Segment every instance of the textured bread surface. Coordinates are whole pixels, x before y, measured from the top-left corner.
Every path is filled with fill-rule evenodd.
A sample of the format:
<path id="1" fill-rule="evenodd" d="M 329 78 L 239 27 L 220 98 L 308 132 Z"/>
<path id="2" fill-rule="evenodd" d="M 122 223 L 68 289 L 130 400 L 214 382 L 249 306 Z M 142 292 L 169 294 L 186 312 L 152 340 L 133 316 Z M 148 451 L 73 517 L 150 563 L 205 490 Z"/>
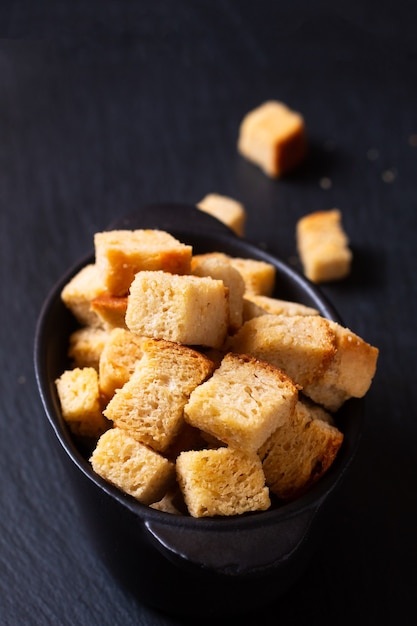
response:
<path id="1" fill-rule="evenodd" d="M 230 256 L 220 252 L 211 252 L 202 254 L 195 254 L 192 259 L 192 271 L 205 260 L 211 259 L 215 259 L 220 262 L 229 263 L 240 273 L 244 281 L 245 287 L 245 293 L 266 295 L 270 296 L 274 290 L 275 284 L 276 271 L 274 266 L 268 262 L 256 259 L 250 259 Z"/>
<path id="2" fill-rule="evenodd" d="M 175 515 L 180 515 L 183 511 L 182 512 L 183 507 L 178 506 L 177 501 L 179 499 L 178 494 L 179 491 L 178 488 L 169 490 L 161 499 L 151 504 L 150 503 L 150 507 L 157 510 Z"/>
<path id="3" fill-rule="evenodd" d="M 96 263 L 102 279 L 110 295 L 121 296 L 126 295 L 135 274 L 142 270 L 159 270 L 179 274 L 185 274 L 189 272 L 192 252 L 191 246 L 182 243 L 168 233 L 163 231 L 146 229 L 129 231 L 125 230 L 118 230 L 96 233 L 94 237 L 96 259 Z"/>
<path id="4" fill-rule="evenodd" d="M 305 157 L 307 150 L 307 141 L 304 121 L 301 115 L 293 111 L 283 103 L 275 101 L 268 101 L 246 114 L 239 128 L 238 150 L 243 156 L 258 166 L 270 177 L 279 177 L 294 169 Z"/>
<path id="5" fill-rule="evenodd" d="M 131 331 L 144 336 L 163 339 L 187 345 L 199 345 L 217 348 L 221 347 L 227 334 L 229 319 L 229 310 L 228 293 L 223 281 L 206 277 L 173 275 L 160 271 L 142 271 L 137 273 L 131 286 L 126 313 L 126 324 Z"/>
<path id="6" fill-rule="evenodd" d="M 185 419 L 192 425 L 213 436 L 232 447 L 246 451 L 256 451 L 281 422 L 287 419 L 294 409 L 298 394 L 298 390 L 294 383 L 280 370 L 266 363 L 262 363 L 245 355 L 227 354 L 222 361 L 220 366 L 207 381 L 194 389 L 184 410 Z"/>
<path id="7" fill-rule="evenodd" d="M 226 262 L 230 262 L 231 258 L 230 256 L 222 252 L 216 251 L 210 252 L 197 254 L 193 254 L 191 261 L 191 269 L 193 273 L 195 267 L 201 263 L 201 261 L 208 259 L 216 259 L 220 261 Z"/>
<path id="8" fill-rule="evenodd" d="M 303 400 L 298 400 L 292 419 L 280 425 L 260 449 L 259 454 L 262 462 L 267 484 L 272 492 L 283 500 L 292 500 L 303 494 L 310 487 L 321 478 L 333 462 L 343 441 L 343 434 L 331 423 L 331 417 L 320 407 L 311 405 Z"/>
<path id="9" fill-rule="evenodd" d="M 70 334 L 69 341 L 68 355 L 72 362 L 73 367 L 83 368 L 84 367 L 93 367 L 98 371 L 100 357 L 109 336 L 108 331 L 98 327 L 84 326 Z"/>
<path id="10" fill-rule="evenodd" d="M 64 371 L 60 377 L 56 380 L 56 385 L 63 418 L 68 424 L 71 431 L 75 434 L 87 437 L 98 437 L 108 428 L 109 424 L 103 415 L 101 409 L 98 376 L 97 371 L 91 367 L 85 367 Z"/>
<path id="11" fill-rule="evenodd" d="M 236 334 L 228 340 L 227 347 L 230 351 L 253 356 L 260 360 L 268 362 L 281 369 L 293 380 L 302 387 L 310 383 L 324 372 L 336 351 L 336 339 L 328 320 L 318 315 L 306 316 L 302 315 L 290 316 L 266 314 L 247 321 Z"/>
<path id="12" fill-rule="evenodd" d="M 203 517 L 220 515 L 227 516 L 242 514 L 251 511 L 266 510 L 270 505 L 269 491 L 265 484 L 265 479 L 260 459 L 256 453 L 247 453 L 229 448 L 220 448 L 215 450 L 190 451 L 181 453 L 176 462 L 177 478 L 190 514 L 194 517 Z"/>
<path id="13" fill-rule="evenodd" d="M 361 398 L 368 392 L 375 374 L 379 352 L 377 348 L 364 341 L 361 337 L 336 322 L 328 322 L 336 337 L 336 351 L 329 365 L 320 377 L 304 388 L 304 393 L 317 403 L 321 404 L 330 411 L 337 411 L 345 401 L 352 397 Z"/>
<path id="14" fill-rule="evenodd" d="M 243 205 L 235 199 L 225 196 L 213 193 L 212 193 L 205 196 L 201 201 L 197 203 L 197 207 L 201 210 L 213 216 L 225 224 L 234 231 L 236 235 L 243 236 L 246 219 L 246 211 Z"/>
<path id="15" fill-rule="evenodd" d="M 79 271 L 64 287 L 61 293 L 61 298 L 64 303 L 71 311 L 77 320 L 81 325 L 92 326 L 101 326 L 101 321 L 95 312 L 91 310 L 91 301 L 98 296 L 106 292 L 106 287 L 95 264 L 88 264 Z"/>
<path id="16" fill-rule="evenodd" d="M 287 315 L 291 316 L 296 315 L 318 315 L 318 311 L 312 307 L 307 306 L 300 303 L 280 299 L 261 295 L 246 293 L 245 296 L 243 306 L 243 317 L 244 321 L 267 313 L 275 315 Z"/>
<path id="17" fill-rule="evenodd" d="M 230 264 L 239 271 L 243 278 L 245 283 L 245 293 L 269 296 L 272 294 L 275 286 L 276 271 L 274 266 L 268 262 L 255 259 L 248 259 L 236 257 L 230 257 Z"/>
<path id="18" fill-rule="evenodd" d="M 144 338 L 125 329 L 120 328 L 116 328 L 108 333 L 108 338 L 105 344 L 99 360 L 99 379 L 101 392 L 109 402 L 117 389 L 121 388 L 129 379 L 133 373 L 139 360 L 142 359 Z"/>
<path id="19" fill-rule="evenodd" d="M 192 274 L 198 276 L 209 276 L 217 280 L 222 280 L 228 291 L 229 315 L 229 325 L 228 330 L 232 333 L 239 329 L 242 324 L 243 318 L 243 296 L 245 292 L 245 282 L 240 272 L 230 264 L 229 260 L 225 260 L 215 257 L 203 257 L 192 262 Z"/>
<path id="20" fill-rule="evenodd" d="M 192 390 L 209 376 L 213 368 L 212 362 L 200 353 L 185 346 L 165 341 L 147 340 L 143 345 L 143 355 L 134 372 L 122 388 L 118 389 L 103 413 L 117 426 L 127 430 L 138 440 L 161 452 L 165 451 L 173 442 L 180 430 L 183 423 L 183 410 Z"/>
<path id="21" fill-rule="evenodd" d="M 148 505 L 161 499 L 175 479 L 175 468 L 174 464 L 136 440 L 127 432 L 118 428 L 111 428 L 99 438 L 90 460 L 94 471 L 107 481 L 121 489 L 143 503 Z"/>
<path id="22" fill-rule="evenodd" d="M 296 231 L 297 246 L 305 275 L 313 282 L 318 283 L 342 279 L 349 274 L 352 260 L 352 253 L 349 247 L 349 241 L 343 229 L 341 219 L 341 212 L 336 209 L 328 211 L 319 211 L 305 216 L 297 222 Z"/>
<path id="23" fill-rule="evenodd" d="M 117 328 L 115 327 L 125 328 L 125 317 L 127 305 L 127 296 L 112 296 L 108 294 L 102 294 L 91 301 L 91 310 L 95 312 L 100 319 L 103 326 L 108 329 Z"/>

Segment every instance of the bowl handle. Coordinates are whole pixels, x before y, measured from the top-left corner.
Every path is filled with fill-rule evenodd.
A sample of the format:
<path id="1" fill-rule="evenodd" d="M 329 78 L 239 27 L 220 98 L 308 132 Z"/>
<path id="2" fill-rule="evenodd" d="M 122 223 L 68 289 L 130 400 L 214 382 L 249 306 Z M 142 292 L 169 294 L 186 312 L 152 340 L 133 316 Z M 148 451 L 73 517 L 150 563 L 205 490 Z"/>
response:
<path id="1" fill-rule="evenodd" d="M 159 549 L 167 558 L 175 558 L 225 575 L 239 575 L 252 574 L 270 568 L 276 568 L 300 548 L 309 534 L 312 523 L 320 507 L 320 501 L 315 507 L 295 514 L 278 522 L 272 518 L 269 522 L 264 520 L 261 525 L 254 524 L 246 526 L 234 524 L 226 530 L 221 528 L 222 521 L 201 529 L 191 528 L 187 525 L 162 523 L 147 519 L 145 525 Z"/>

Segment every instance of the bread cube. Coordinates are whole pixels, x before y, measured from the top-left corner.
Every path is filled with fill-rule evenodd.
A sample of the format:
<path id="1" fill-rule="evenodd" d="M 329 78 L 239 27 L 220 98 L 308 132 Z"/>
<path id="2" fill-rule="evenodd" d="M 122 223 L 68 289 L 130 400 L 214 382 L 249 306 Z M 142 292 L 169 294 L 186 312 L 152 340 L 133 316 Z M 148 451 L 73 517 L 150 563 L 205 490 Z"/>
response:
<path id="1" fill-rule="evenodd" d="M 175 480 L 175 468 L 174 464 L 139 442 L 123 429 L 111 428 L 99 438 L 90 460 L 93 470 L 104 479 L 135 498 L 142 503 L 148 505 L 161 499 Z"/>
<path id="2" fill-rule="evenodd" d="M 117 391 L 103 412 L 116 426 L 128 430 L 132 436 L 159 452 L 165 452 L 173 442 L 183 424 L 183 410 L 192 390 L 209 376 L 213 368 L 212 362 L 200 353 L 180 344 L 164 341 L 148 340 L 143 345 L 143 356 L 131 377 L 122 388 Z"/>
<path id="3" fill-rule="evenodd" d="M 293 500 L 304 493 L 325 474 L 333 462 L 343 442 L 343 435 L 331 422 L 331 417 L 320 407 L 312 405 L 300 399 L 296 405 L 292 420 L 284 423 L 278 427 L 260 449 L 259 454 L 262 461 L 267 484 L 272 492 L 283 500 Z"/>
<path id="4" fill-rule="evenodd" d="M 220 258 L 201 255 L 203 256 L 192 262 L 192 269 L 193 275 L 200 276 L 208 276 L 218 280 L 222 280 L 228 291 L 229 315 L 229 332 L 233 333 L 242 326 L 243 316 L 243 297 L 245 290 L 245 285 L 243 277 L 237 269 L 232 266 L 228 260 L 224 260 Z"/>
<path id="5" fill-rule="evenodd" d="M 109 424 L 103 415 L 101 409 L 98 379 L 98 372 L 93 368 L 88 367 L 84 368 L 76 368 L 72 370 L 66 370 L 56 381 L 57 391 L 61 406 L 62 416 L 67 423 L 70 429 L 74 434 L 87 437 L 98 437 L 108 428 Z"/>
<path id="6" fill-rule="evenodd" d="M 329 365 L 322 375 L 304 388 L 304 393 L 317 403 L 321 404 L 330 411 L 337 411 L 346 400 L 352 397 L 361 398 L 366 394 L 370 387 L 375 373 L 379 351 L 376 347 L 372 346 L 350 330 L 335 322 L 329 322 L 336 338 L 336 351 Z"/>
<path id="7" fill-rule="evenodd" d="M 102 294 L 91 301 L 91 310 L 95 312 L 100 319 L 103 326 L 108 329 L 117 328 L 126 328 L 125 317 L 127 306 L 127 296 L 112 296 L 108 294 Z"/>
<path id="8" fill-rule="evenodd" d="M 110 333 L 106 330 L 98 327 L 86 326 L 74 331 L 69 338 L 69 342 L 68 355 L 72 362 L 73 366 L 79 368 L 92 367 L 98 371 L 100 357 Z"/>
<path id="9" fill-rule="evenodd" d="M 328 281 L 340 280 L 349 274 L 352 260 L 352 253 L 348 245 L 348 239 L 343 229 L 341 221 L 341 212 L 336 209 L 328 211 L 320 211 L 306 215 L 297 222 L 296 231 L 297 247 L 303 267 L 304 274 L 314 283 L 320 283 Z"/>
<path id="10" fill-rule="evenodd" d="M 245 293 L 270 296 L 274 290 L 275 284 L 276 271 L 274 266 L 267 262 L 255 259 L 250 259 L 235 257 L 219 252 L 211 252 L 203 254 L 197 254 L 192 257 L 192 272 L 204 261 L 211 259 L 215 259 L 220 262 L 229 263 L 240 273 L 244 281 L 245 287 Z"/>
<path id="11" fill-rule="evenodd" d="M 127 382 L 134 371 L 138 362 L 142 358 L 144 339 L 136 334 L 121 328 L 116 328 L 108 333 L 108 338 L 105 344 L 99 360 L 99 379 L 100 389 L 107 402 L 111 399 L 117 389 L 121 388 Z"/>
<path id="12" fill-rule="evenodd" d="M 126 325 L 134 333 L 153 338 L 159 338 L 192 346 L 199 345 L 216 348 L 221 347 L 227 334 L 229 319 L 229 310 L 228 293 L 223 281 L 205 277 L 172 275 L 161 271 L 142 271 L 137 274 L 131 286 L 126 313 Z"/>
<path id="13" fill-rule="evenodd" d="M 183 506 L 178 506 L 182 504 L 182 497 L 179 488 L 177 488 L 169 490 L 161 499 L 151 504 L 150 503 L 150 507 L 157 510 L 175 515 L 180 515 L 185 507 Z M 180 502 L 178 503 L 179 498 Z"/>
<path id="14" fill-rule="evenodd" d="M 249 452 L 256 452 L 266 439 L 277 427 L 281 422 L 287 420 L 294 409 L 298 393 L 296 385 L 280 370 L 266 363 L 262 363 L 245 355 L 227 354 L 223 359 L 220 366 L 207 381 L 194 389 L 184 409 L 184 416 L 187 422 L 232 447 Z"/>
<path id="15" fill-rule="evenodd" d="M 101 321 L 95 312 L 91 310 L 91 301 L 106 291 L 106 287 L 95 264 L 88 264 L 79 271 L 64 287 L 61 293 L 61 298 L 64 303 L 71 311 L 81 325 L 92 326 L 101 326 Z"/>
<path id="16" fill-rule="evenodd" d="M 207 195 L 197 204 L 197 208 L 213 216 L 233 230 L 237 236 L 243 236 L 246 217 L 246 213 L 245 209 L 241 203 L 229 197 L 213 193 Z"/>
<path id="17" fill-rule="evenodd" d="M 255 317 L 266 314 L 266 313 L 276 315 L 287 315 L 291 316 L 296 315 L 318 315 L 318 311 L 312 307 L 307 306 L 300 303 L 265 296 L 246 293 L 243 304 L 243 319 L 246 321 Z"/>
<path id="18" fill-rule="evenodd" d="M 234 257 L 230 257 L 230 262 L 233 267 L 239 271 L 243 278 L 245 283 L 245 294 L 251 294 L 271 296 L 275 286 L 276 271 L 274 266 L 267 262 L 255 259 L 249 259 Z"/>
<path id="19" fill-rule="evenodd" d="M 230 262 L 231 258 L 230 256 L 222 252 L 214 251 L 215 252 L 210 252 L 197 254 L 193 254 L 191 261 L 191 272 L 193 272 L 196 267 L 203 261 L 209 259 L 215 259 L 222 262 Z"/>
<path id="20" fill-rule="evenodd" d="M 96 233 L 94 237 L 96 259 L 96 263 L 102 279 L 109 293 L 115 296 L 123 296 L 127 294 L 135 274 L 142 270 L 159 270 L 179 274 L 189 273 L 192 250 L 191 246 L 180 242 L 170 234 L 163 231 L 146 229 L 144 230 L 118 230 Z"/>
<path id="21" fill-rule="evenodd" d="M 279 177 L 289 172 L 303 160 L 307 152 L 307 141 L 304 121 L 301 115 L 293 111 L 283 103 L 275 101 L 267 101 L 247 114 L 240 125 L 238 143 L 238 151 L 245 157 L 261 168 L 269 177 Z"/>
<path id="22" fill-rule="evenodd" d="M 177 460 L 176 465 L 177 478 L 190 514 L 195 518 L 220 515 L 228 516 L 241 514 L 252 511 L 267 510 L 270 505 L 269 491 L 265 484 L 265 479 L 260 459 L 256 453 L 246 453 L 232 448 L 220 448 L 216 450 L 187 451 L 181 453 Z"/>
<path id="23" fill-rule="evenodd" d="M 327 319 L 317 315 L 308 316 L 300 315 L 290 316 L 266 314 L 246 321 L 239 331 L 227 341 L 227 349 L 236 353 L 247 354 L 280 368 L 299 386 L 304 387 L 322 374 L 328 366 L 336 350 L 336 337 Z"/>

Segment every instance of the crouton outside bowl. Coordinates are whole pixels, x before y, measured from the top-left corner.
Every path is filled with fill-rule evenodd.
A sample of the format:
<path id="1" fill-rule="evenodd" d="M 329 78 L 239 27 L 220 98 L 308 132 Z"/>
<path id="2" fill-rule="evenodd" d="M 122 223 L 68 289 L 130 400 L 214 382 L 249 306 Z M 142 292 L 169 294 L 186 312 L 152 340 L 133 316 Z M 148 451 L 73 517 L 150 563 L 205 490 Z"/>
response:
<path id="1" fill-rule="evenodd" d="M 344 441 L 336 459 L 325 476 L 304 495 L 292 502 L 261 512 L 226 518 L 196 518 L 162 512 L 141 504 L 95 474 L 88 460 L 90 451 L 83 450 L 71 435 L 63 419 L 54 382 L 68 365 L 67 358 L 68 337 L 77 325 L 59 297 L 63 286 L 85 265 L 94 261 L 91 253 L 69 270 L 52 289 L 40 313 L 35 340 L 35 365 L 38 387 L 46 414 L 51 426 L 52 442 L 67 471 L 77 499 L 100 555 L 118 580 L 141 601 L 173 614 L 216 616 L 251 610 L 273 602 L 299 578 L 321 540 L 332 511 L 331 498 L 347 471 L 357 448 L 362 428 L 362 400 L 348 400 L 336 416 L 336 423 L 344 435 Z M 336 312 L 316 288 L 285 263 L 234 234 L 217 220 L 193 207 L 178 205 L 159 205 L 145 208 L 116 222 L 109 228 L 152 228 L 166 230 L 185 243 L 191 244 L 195 253 L 219 251 L 235 256 L 258 259 L 272 263 L 276 270 L 277 297 L 295 301 L 318 309 L 322 316 L 340 322 Z"/>

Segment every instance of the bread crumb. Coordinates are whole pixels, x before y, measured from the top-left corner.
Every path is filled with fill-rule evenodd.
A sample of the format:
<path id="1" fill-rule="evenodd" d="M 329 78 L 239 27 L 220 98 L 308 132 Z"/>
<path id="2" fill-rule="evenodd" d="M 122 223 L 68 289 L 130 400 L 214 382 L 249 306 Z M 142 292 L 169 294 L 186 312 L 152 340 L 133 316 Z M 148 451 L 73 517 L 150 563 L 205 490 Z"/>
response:
<path id="1" fill-rule="evenodd" d="M 410 146 L 413 147 L 417 147 L 417 134 L 411 134 L 409 137 L 408 141 Z"/>
<path id="2" fill-rule="evenodd" d="M 331 188 L 332 186 L 332 180 L 328 177 L 322 177 L 319 182 L 320 187 L 324 190 L 327 190 Z"/>
<path id="3" fill-rule="evenodd" d="M 370 148 L 367 152 L 367 157 L 370 161 L 374 161 L 378 159 L 379 157 L 379 151 L 375 148 Z"/>
<path id="4" fill-rule="evenodd" d="M 381 177 L 384 183 L 393 183 L 397 176 L 397 172 L 393 167 L 392 169 L 388 169 L 382 172 Z"/>

